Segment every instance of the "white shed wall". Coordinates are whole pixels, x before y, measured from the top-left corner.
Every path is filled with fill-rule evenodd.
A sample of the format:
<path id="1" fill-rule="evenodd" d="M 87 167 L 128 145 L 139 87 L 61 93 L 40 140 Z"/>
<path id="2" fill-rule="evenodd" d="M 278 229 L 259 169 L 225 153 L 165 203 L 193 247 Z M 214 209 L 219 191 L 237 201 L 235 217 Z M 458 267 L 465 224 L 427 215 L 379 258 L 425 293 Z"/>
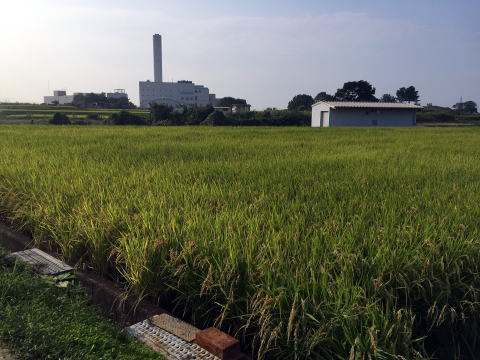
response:
<path id="1" fill-rule="evenodd" d="M 312 127 L 320 127 L 321 125 L 321 115 L 323 111 L 330 111 L 330 107 L 322 104 L 320 104 L 313 107 L 312 108 Z M 327 120 L 326 124 L 324 121 L 323 127 L 328 127 L 329 125 Z"/>

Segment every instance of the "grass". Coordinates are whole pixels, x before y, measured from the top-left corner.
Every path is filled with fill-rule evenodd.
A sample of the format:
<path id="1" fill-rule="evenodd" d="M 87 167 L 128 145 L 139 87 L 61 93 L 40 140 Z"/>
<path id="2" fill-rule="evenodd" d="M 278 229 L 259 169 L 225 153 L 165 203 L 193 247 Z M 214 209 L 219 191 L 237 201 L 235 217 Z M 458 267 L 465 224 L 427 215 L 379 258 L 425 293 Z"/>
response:
<path id="1" fill-rule="evenodd" d="M 190 318 L 199 326 L 216 325 L 240 337 L 262 358 L 289 359 L 448 359 L 473 358 L 479 351 L 478 336 L 480 316 L 480 245 L 479 241 L 480 195 L 480 129 L 372 128 L 315 129 L 305 128 L 177 128 L 4 126 L 0 128 L 0 207 L 3 216 L 32 232 L 36 241 L 54 243 L 69 261 L 84 262 L 101 273 L 121 279 L 139 297 L 149 296 L 166 306 L 172 304 L 177 314 Z"/>
<path id="2" fill-rule="evenodd" d="M 60 288 L 48 283 L 27 269 L 7 262 L 0 253 L 0 340 L 14 349 L 17 359 L 90 359 L 94 360 L 103 359 L 143 360 L 148 359 L 162 359 L 162 357 L 139 344 L 129 339 L 118 329 L 101 318 L 92 307 L 88 306 L 88 299 L 83 289 L 78 284 L 67 288 Z"/>

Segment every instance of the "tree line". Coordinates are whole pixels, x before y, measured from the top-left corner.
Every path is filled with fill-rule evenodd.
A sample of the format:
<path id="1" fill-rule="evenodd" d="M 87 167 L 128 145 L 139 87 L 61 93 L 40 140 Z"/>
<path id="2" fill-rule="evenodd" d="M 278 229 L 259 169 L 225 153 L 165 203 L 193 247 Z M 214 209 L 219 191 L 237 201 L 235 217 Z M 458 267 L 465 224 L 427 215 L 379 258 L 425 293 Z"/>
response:
<path id="1" fill-rule="evenodd" d="M 377 102 L 408 102 L 418 103 L 419 95 L 414 86 L 402 87 L 397 90 L 396 95 L 384 94 L 378 99 L 375 95 L 376 89 L 365 80 L 347 82 L 332 95 L 322 91 L 314 97 L 305 94 L 297 95 L 289 102 L 287 110 L 268 109 L 264 111 L 253 111 L 234 113 L 225 113 L 210 106 L 202 107 L 184 107 L 179 110 L 167 105 L 154 103 L 150 104 L 150 113 L 147 117 L 130 113 L 126 109 L 110 116 L 104 123 L 114 125 L 189 126 L 194 125 L 217 126 L 309 126 L 311 121 L 310 113 L 312 104 L 316 101 L 354 101 Z M 422 113 L 418 113 L 418 119 L 425 121 L 455 121 L 456 116 L 465 116 L 477 113 L 477 104 L 472 101 L 461 102 L 453 105 L 452 109 L 427 106 Z M 107 98 L 99 94 L 76 95 L 77 106 L 95 103 L 98 107 L 107 105 L 101 102 Z M 230 107 L 236 104 L 247 104 L 246 100 L 229 97 L 221 98 L 218 104 L 219 107 Z M 67 115 L 57 112 L 49 123 L 61 125 L 66 125 L 71 123 Z M 89 125 L 89 121 L 79 120 L 74 124 Z M 110 106 L 118 108 L 118 104 Z M 129 99 L 123 98 L 123 102 Z"/>
<path id="2" fill-rule="evenodd" d="M 186 107 L 179 111 L 169 106 L 161 104 L 151 104 L 151 110 L 149 116 L 142 116 L 123 110 L 118 113 L 113 114 L 102 122 L 105 124 L 114 125 L 166 126 L 194 126 L 198 125 L 205 126 L 309 126 L 311 121 L 311 112 L 301 111 L 277 110 L 272 109 L 263 111 L 253 111 L 234 113 L 225 113 L 215 109 L 211 106 L 201 107 Z M 60 125 L 68 125 L 72 123 L 66 114 L 59 113 L 54 114 L 53 119 L 49 120 L 51 124 Z M 91 122 L 84 120 L 80 120 L 73 123 L 76 125 L 87 125 Z"/>
<path id="3" fill-rule="evenodd" d="M 127 97 L 113 98 L 108 98 L 105 93 L 88 93 L 86 94 L 75 94 L 73 100 L 72 105 L 81 108 L 91 108 L 114 109 L 132 109 L 137 107 L 132 103 L 131 103 Z"/>
<path id="4" fill-rule="evenodd" d="M 185 107 L 182 112 L 176 111 L 170 106 L 159 104 L 151 104 L 150 124 L 160 126 L 182 126 L 186 125 L 223 126 L 309 126 L 311 121 L 311 116 L 309 112 L 270 109 L 263 111 L 250 111 L 234 113 L 225 113 L 215 109 L 211 106 L 201 107 Z"/>
<path id="5" fill-rule="evenodd" d="M 477 105 L 476 102 L 472 101 L 468 101 L 464 102 L 459 102 L 452 106 L 453 109 L 459 114 L 474 114 L 478 113 Z"/>
<path id="6" fill-rule="evenodd" d="M 73 100 L 72 105 L 76 107 L 83 108 L 90 108 L 113 109 L 133 109 L 137 107 L 132 103 L 131 103 L 127 97 L 113 98 L 108 98 L 105 93 L 87 93 L 85 94 L 75 94 Z M 228 96 L 218 100 L 217 106 L 222 107 L 231 107 L 234 105 L 247 105 L 247 100 Z"/>
<path id="7" fill-rule="evenodd" d="M 418 92 L 414 86 L 404 87 L 398 89 L 395 96 L 389 94 L 385 94 L 378 98 L 375 96 L 376 90 L 368 81 L 362 80 L 357 81 L 352 81 L 344 83 L 343 87 L 338 89 L 335 94 L 329 94 L 324 91 L 318 93 L 315 97 L 305 94 L 296 95 L 288 104 L 288 110 L 297 110 L 302 111 L 310 110 L 312 105 L 316 102 L 321 101 L 343 101 L 366 102 L 409 102 L 418 103 L 420 98 Z"/>

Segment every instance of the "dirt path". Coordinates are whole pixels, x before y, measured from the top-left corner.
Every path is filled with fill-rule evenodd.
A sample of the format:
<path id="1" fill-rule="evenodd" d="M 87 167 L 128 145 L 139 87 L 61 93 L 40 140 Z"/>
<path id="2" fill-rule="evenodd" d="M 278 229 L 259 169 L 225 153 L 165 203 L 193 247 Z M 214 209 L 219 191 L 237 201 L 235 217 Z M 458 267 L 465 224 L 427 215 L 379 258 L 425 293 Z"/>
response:
<path id="1" fill-rule="evenodd" d="M 15 358 L 14 357 L 10 355 L 9 351 L 5 349 L 1 346 L 3 346 L 0 342 L 0 360 L 15 360 Z"/>

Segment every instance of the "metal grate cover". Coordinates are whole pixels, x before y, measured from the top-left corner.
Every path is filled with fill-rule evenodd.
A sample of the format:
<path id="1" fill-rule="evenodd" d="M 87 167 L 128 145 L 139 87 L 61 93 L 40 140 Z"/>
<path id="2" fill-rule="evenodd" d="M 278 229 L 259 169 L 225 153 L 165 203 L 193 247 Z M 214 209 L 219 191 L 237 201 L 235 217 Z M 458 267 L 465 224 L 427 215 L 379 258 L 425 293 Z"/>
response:
<path id="1" fill-rule="evenodd" d="M 145 320 L 126 328 L 126 332 L 131 336 L 146 345 L 159 352 L 169 360 L 219 360 L 221 359 L 211 354 L 196 344 L 191 342 L 188 342 L 166 331 L 151 324 L 148 320 Z"/>
<path id="2" fill-rule="evenodd" d="M 59 275 L 73 271 L 73 268 L 66 264 L 58 260 L 46 253 L 36 248 L 18 252 L 10 254 L 10 257 L 16 258 L 22 262 L 34 266 L 38 266 L 38 270 L 41 274 L 46 275 L 54 276 Z"/>

